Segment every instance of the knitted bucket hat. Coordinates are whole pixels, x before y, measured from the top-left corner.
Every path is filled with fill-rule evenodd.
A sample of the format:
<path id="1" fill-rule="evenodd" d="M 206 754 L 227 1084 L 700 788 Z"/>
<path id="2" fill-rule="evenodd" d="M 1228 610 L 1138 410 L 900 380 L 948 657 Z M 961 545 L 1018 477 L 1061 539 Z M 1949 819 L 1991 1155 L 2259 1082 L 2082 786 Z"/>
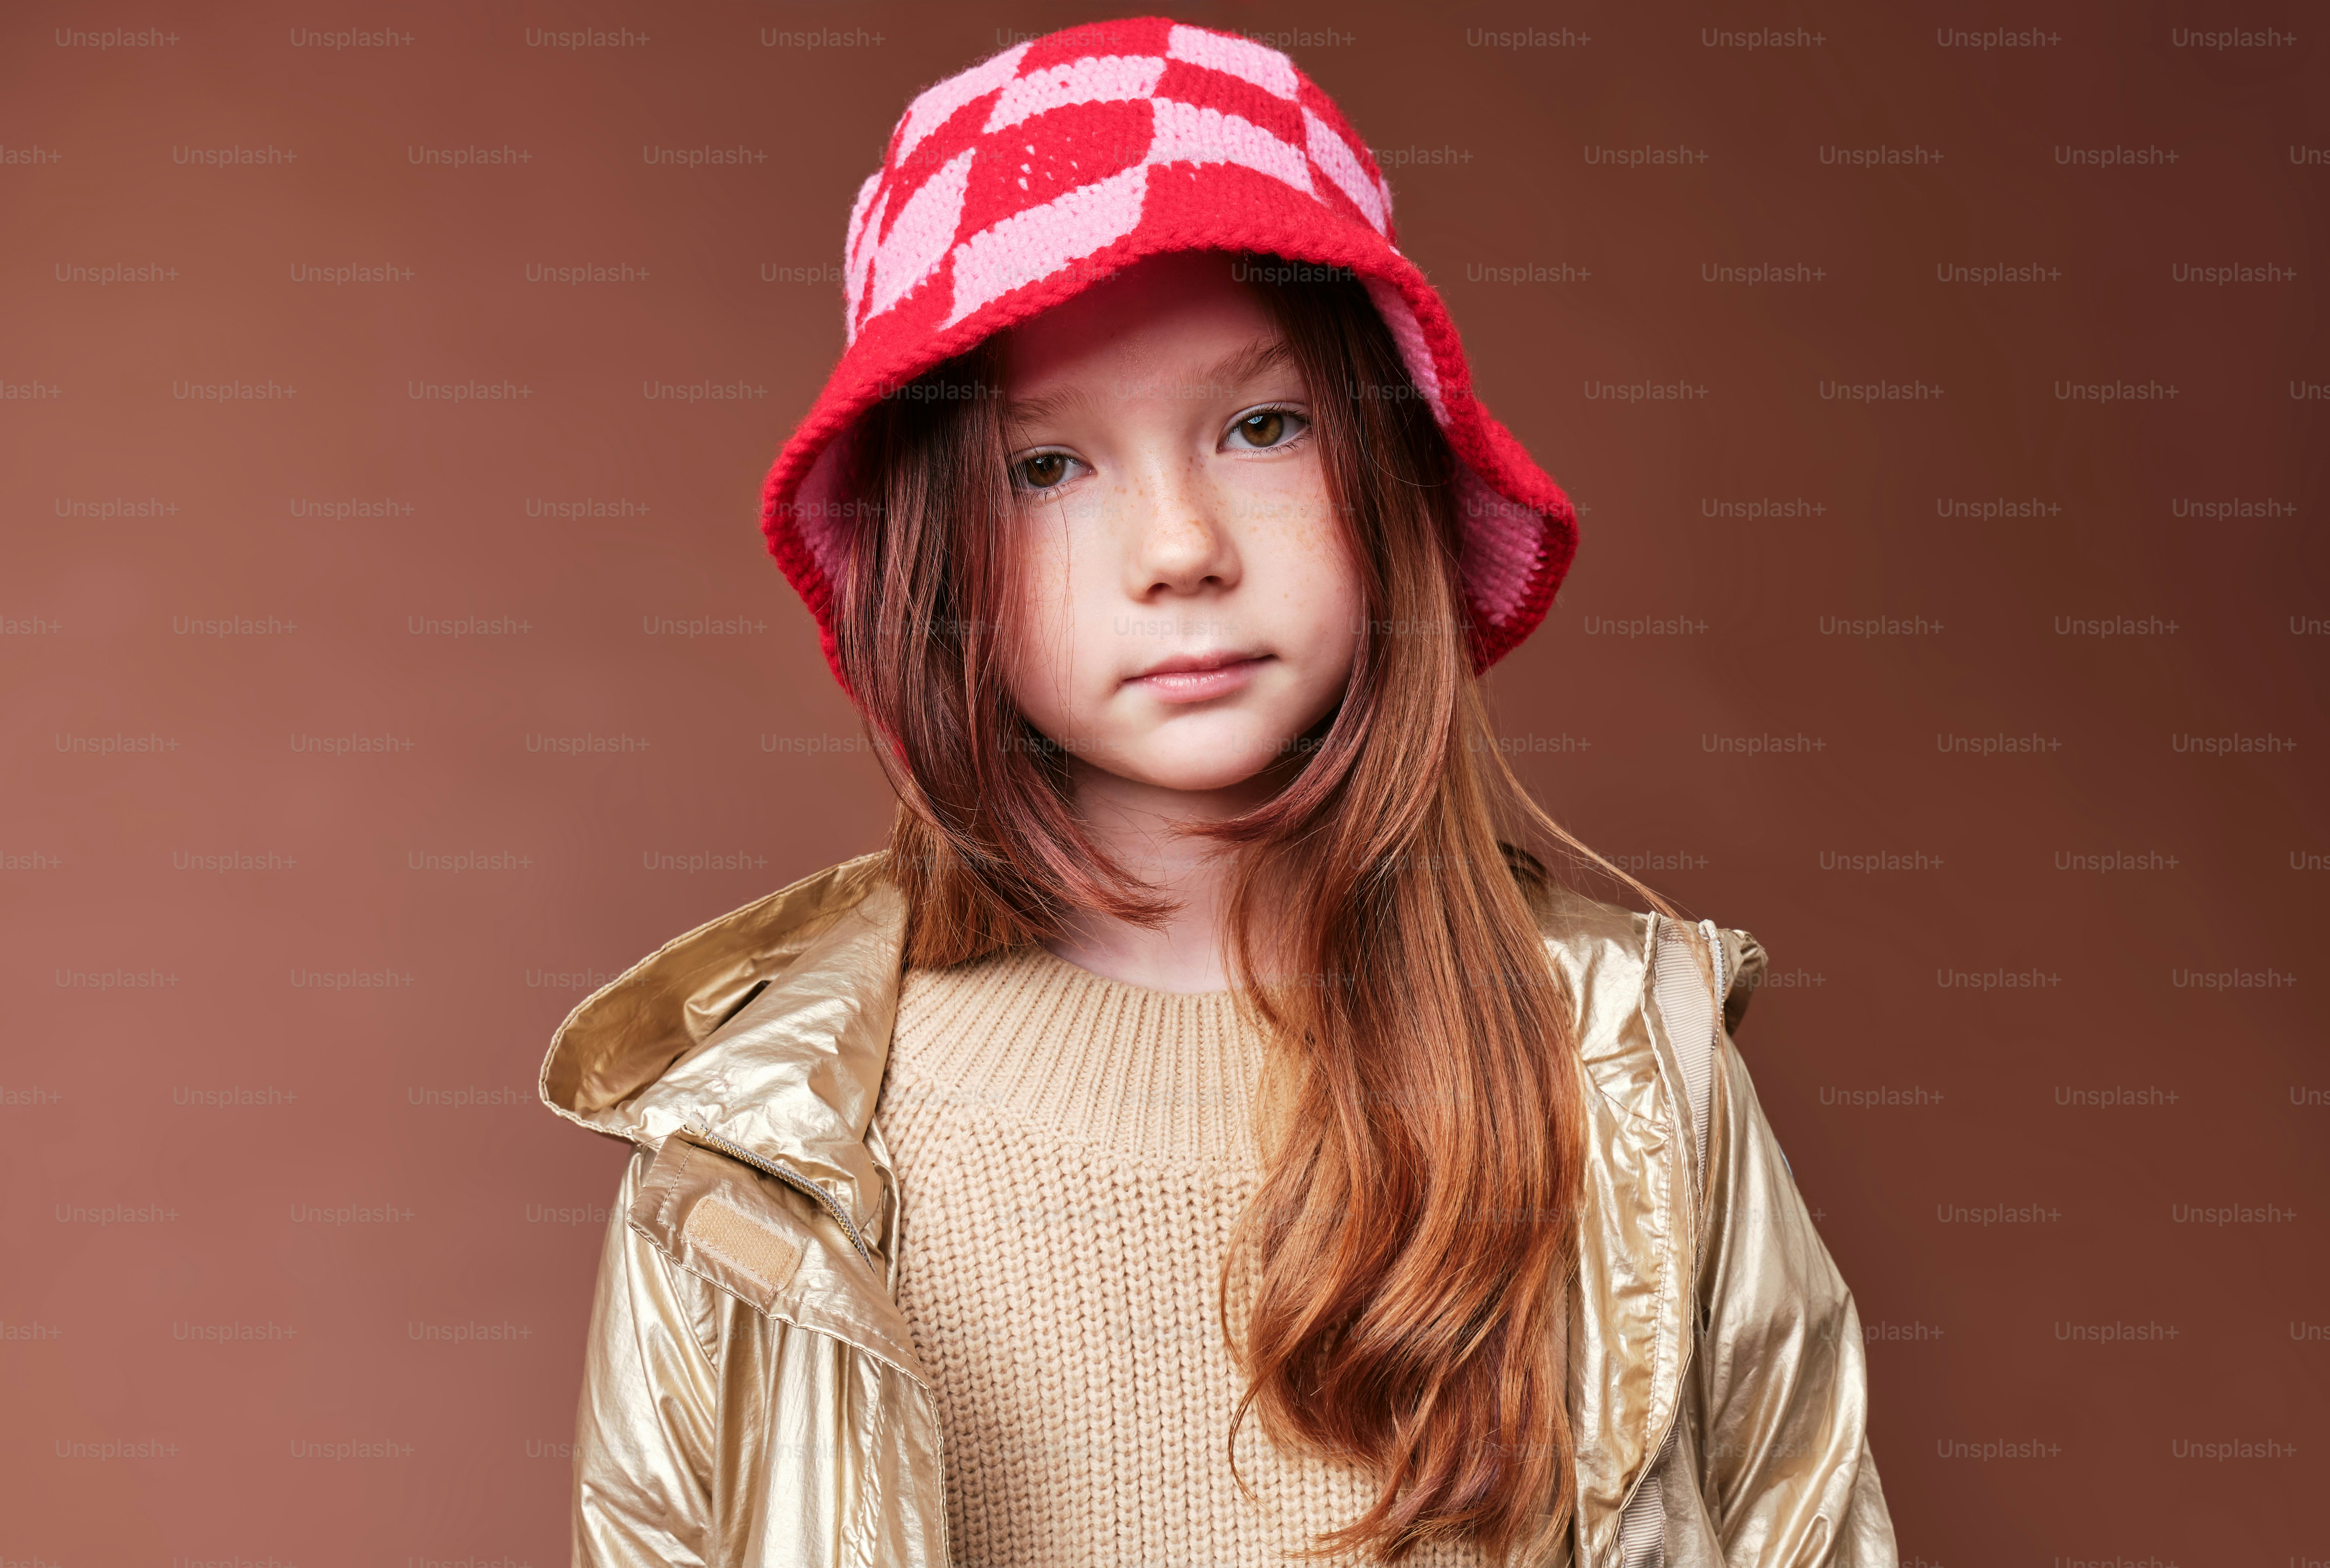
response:
<path id="1" fill-rule="evenodd" d="M 1575 513 L 1564 493 L 1473 396 L 1460 337 L 1436 291 L 1395 245 L 1390 191 L 1369 150 L 1326 95 L 1283 54 L 1246 38 L 1154 17 L 1080 25 L 1015 45 L 919 94 L 893 130 L 881 168 L 860 185 L 848 222 L 844 255 L 846 349 L 814 405 L 779 454 L 764 486 L 762 526 L 769 548 L 819 622 L 826 657 L 840 677 L 832 601 L 859 507 L 850 487 L 851 430 L 867 411 L 931 368 L 1151 254 L 1191 250 L 1251 250 L 1350 271 L 1363 282 L 1458 460 L 1456 496 L 1476 671 L 1495 662 L 1543 620 L 1577 545 Z"/>

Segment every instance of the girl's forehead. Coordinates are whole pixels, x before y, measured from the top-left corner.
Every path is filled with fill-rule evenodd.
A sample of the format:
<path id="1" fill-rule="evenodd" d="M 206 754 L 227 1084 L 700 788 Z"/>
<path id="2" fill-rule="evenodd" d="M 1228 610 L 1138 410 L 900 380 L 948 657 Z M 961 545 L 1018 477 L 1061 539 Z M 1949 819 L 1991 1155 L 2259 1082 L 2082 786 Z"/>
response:
<path id="1" fill-rule="evenodd" d="M 1232 258 L 1217 252 L 1179 252 L 1151 257 L 1002 335 L 1000 344 L 1005 379 L 1016 392 L 1039 392 L 1044 383 L 1062 383 L 1092 374 L 1121 375 L 1131 364 L 1210 364 L 1258 345 L 1266 351 L 1279 336 L 1271 314 L 1253 288 L 1235 277 Z"/>

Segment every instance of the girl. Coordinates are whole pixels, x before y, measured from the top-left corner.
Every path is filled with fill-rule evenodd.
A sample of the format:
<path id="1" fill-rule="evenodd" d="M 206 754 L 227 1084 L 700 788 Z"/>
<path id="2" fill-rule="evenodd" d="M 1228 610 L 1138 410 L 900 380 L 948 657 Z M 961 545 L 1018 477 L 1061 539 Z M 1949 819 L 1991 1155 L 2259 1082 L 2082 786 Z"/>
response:
<path id="1" fill-rule="evenodd" d="M 561 1115 L 636 1146 L 604 1251 L 578 1424 L 575 1560 L 587 1563 L 1261 1564 L 1303 1555 L 1416 1563 L 1892 1563 L 1893 1540 L 1870 1449 L 1856 1311 L 1803 1209 L 1729 1038 L 1763 964 L 1751 937 L 1594 902 L 1553 883 L 1520 836 L 1592 858 L 1534 808 L 1501 760 L 1477 677 L 1542 619 L 1575 547 L 1569 504 L 1472 395 L 1459 340 L 1432 288 L 1391 244 L 1388 188 L 1331 103 L 1281 54 L 1227 34 L 1144 19 L 1076 28 L 1013 48 L 917 97 L 856 202 L 846 246 L 849 348 L 770 477 L 764 525 L 900 795 L 893 843 L 681 937 L 575 1009 L 545 1062 L 543 1096 Z"/>

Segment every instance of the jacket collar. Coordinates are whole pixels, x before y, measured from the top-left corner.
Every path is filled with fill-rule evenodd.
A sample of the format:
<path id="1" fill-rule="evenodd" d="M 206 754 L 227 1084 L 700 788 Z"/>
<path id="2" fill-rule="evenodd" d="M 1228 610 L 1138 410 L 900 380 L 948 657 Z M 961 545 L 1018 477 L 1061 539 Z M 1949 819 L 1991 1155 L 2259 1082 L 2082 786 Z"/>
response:
<path id="1" fill-rule="evenodd" d="M 540 1097 L 552 1110 L 582 1127 L 649 1146 L 677 1133 L 736 1154 L 810 1188 L 861 1247 L 882 1246 L 891 1209 L 888 1174 L 866 1140 L 889 1051 L 906 925 L 905 900 L 883 874 L 886 857 L 876 853 L 816 874 L 674 940 L 577 1006 L 556 1031 L 540 1072 Z"/>

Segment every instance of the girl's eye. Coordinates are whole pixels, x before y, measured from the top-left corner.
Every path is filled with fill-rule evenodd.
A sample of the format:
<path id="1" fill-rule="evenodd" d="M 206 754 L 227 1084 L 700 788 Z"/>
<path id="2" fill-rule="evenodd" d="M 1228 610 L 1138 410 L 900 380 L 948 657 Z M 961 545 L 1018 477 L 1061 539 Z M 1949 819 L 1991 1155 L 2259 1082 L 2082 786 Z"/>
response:
<path id="1" fill-rule="evenodd" d="M 1265 449 L 1283 445 L 1309 427 L 1302 416 L 1285 409 L 1265 409 L 1243 416 L 1233 423 L 1230 433 L 1239 444 L 1250 449 Z"/>
<path id="2" fill-rule="evenodd" d="M 1020 459 L 1014 466 L 1014 477 L 1022 489 L 1041 490 L 1056 487 L 1068 476 L 1074 459 L 1063 452 L 1040 452 Z"/>

